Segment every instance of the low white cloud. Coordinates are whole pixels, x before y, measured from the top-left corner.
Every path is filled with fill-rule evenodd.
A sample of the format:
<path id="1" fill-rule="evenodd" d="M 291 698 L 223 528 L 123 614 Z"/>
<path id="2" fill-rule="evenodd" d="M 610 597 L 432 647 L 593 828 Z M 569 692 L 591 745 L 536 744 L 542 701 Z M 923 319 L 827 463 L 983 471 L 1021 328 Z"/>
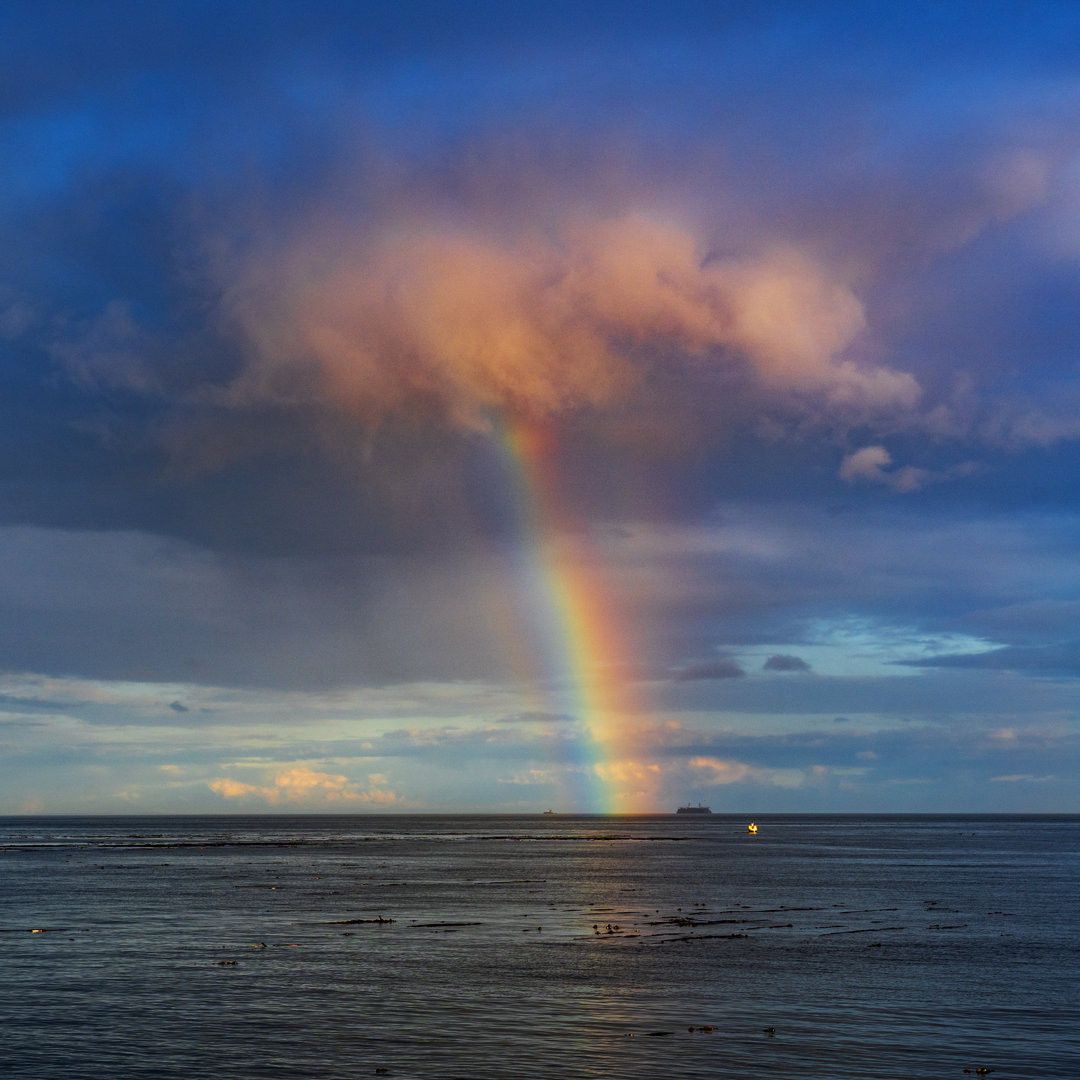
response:
<path id="1" fill-rule="evenodd" d="M 799 788 L 811 783 L 820 781 L 821 777 L 815 774 L 816 767 L 808 771 L 796 769 L 771 769 L 755 767 L 736 760 L 728 760 L 710 756 L 698 756 L 690 759 L 687 763 L 690 768 L 697 771 L 699 782 L 712 786 L 746 782 L 784 788 Z"/>

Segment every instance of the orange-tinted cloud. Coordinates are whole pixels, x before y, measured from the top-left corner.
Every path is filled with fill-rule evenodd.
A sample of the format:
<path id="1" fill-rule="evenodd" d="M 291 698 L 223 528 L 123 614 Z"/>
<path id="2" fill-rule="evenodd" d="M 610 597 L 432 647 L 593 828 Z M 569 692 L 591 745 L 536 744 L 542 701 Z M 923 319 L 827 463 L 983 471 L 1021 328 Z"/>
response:
<path id="1" fill-rule="evenodd" d="M 483 428 L 486 410 L 512 410 L 540 416 L 622 402 L 635 393 L 653 364 L 680 364 L 700 376 L 716 364 L 742 364 L 767 391 L 819 391 L 842 406 L 911 408 L 920 391 L 913 376 L 882 367 L 862 367 L 843 355 L 865 325 L 862 306 L 848 284 L 820 263 L 794 248 L 765 250 L 741 257 L 712 258 L 683 226 L 626 214 L 605 220 L 574 221 L 557 230 L 506 240 L 481 231 L 423 222 L 385 228 L 375 236 L 315 228 L 277 250 L 260 252 L 247 266 L 232 272 L 225 303 L 248 345 L 248 365 L 228 391 L 232 402 L 321 402 L 373 421 L 390 412 L 436 407 L 459 426 Z"/>
<path id="2" fill-rule="evenodd" d="M 631 759 L 619 759 L 603 762 L 597 762 L 593 767 L 594 774 L 603 781 L 608 790 L 609 807 L 616 812 L 647 812 L 655 809 L 657 802 L 657 793 L 661 780 L 661 766 L 654 762 Z"/>

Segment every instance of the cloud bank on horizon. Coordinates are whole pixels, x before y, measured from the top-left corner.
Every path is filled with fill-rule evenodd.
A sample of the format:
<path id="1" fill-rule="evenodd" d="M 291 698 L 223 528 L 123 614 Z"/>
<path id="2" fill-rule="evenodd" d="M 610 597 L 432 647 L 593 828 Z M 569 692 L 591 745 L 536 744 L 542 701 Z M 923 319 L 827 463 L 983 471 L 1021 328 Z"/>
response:
<path id="1" fill-rule="evenodd" d="M 137 4 L 113 0 L 82 11 L 62 3 L 12 4 L 0 16 L 0 130 L 7 166 L 0 176 L 0 324 L 3 475 L 0 487 L 0 811 L 566 809 L 595 781 L 663 810 L 690 799 L 734 810 L 1078 810 L 1076 469 L 1080 462 L 1080 138 L 1074 119 L 1080 88 L 1068 47 L 1080 15 L 1062 3 L 971 11 L 966 5 L 664 4 L 491 5 L 485 2 Z M 634 648 L 603 680 L 624 682 L 641 708 L 621 721 L 619 760 L 591 756 L 565 671 L 538 630 L 535 549 L 498 433 L 514 423 L 539 426 L 556 450 L 561 511 L 543 542 L 579 554 Z"/>

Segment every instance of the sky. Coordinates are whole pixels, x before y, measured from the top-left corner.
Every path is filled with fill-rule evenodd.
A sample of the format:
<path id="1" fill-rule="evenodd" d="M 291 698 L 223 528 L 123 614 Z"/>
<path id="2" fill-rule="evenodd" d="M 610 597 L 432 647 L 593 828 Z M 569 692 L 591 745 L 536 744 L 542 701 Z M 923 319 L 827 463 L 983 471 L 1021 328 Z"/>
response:
<path id="1" fill-rule="evenodd" d="M 1080 812 L 1080 74 L 1075 51 L 1080 15 L 1075 3 L 450 2 L 12 0 L 0 19 L 0 813 L 667 812 L 689 801 L 723 812 Z"/>

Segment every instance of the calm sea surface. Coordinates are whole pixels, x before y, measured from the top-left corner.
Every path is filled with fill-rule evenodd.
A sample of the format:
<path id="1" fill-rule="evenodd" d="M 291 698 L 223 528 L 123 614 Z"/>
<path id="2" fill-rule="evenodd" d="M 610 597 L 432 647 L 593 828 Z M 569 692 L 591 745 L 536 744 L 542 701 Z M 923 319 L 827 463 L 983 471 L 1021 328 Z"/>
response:
<path id="1" fill-rule="evenodd" d="M 245 1078 L 661 1078 L 938 1080 L 992 1068 L 994 1079 L 1080 1076 L 1080 817 L 763 817 L 752 837 L 743 818 L 539 816 L 523 817 L 377 816 L 0 819 L 0 1074 L 37 1080 Z"/>

